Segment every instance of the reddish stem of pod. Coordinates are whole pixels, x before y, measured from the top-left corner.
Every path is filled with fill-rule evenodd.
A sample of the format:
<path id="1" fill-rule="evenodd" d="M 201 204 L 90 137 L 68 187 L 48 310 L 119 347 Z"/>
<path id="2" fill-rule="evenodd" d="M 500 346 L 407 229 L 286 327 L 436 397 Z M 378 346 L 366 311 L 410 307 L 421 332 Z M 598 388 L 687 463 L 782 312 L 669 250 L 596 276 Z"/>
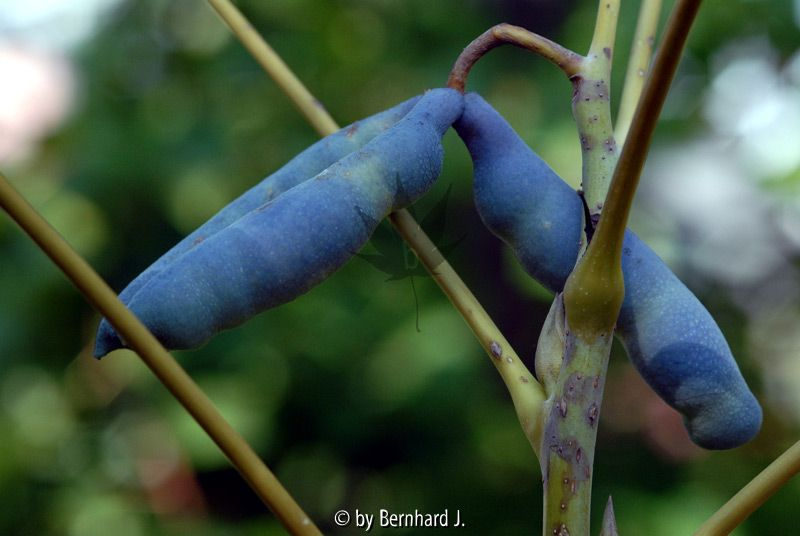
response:
<path id="1" fill-rule="evenodd" d="M 546 38 L 518 26 L 502 23 L 489 29 L 474 40 L 464 49 L 455 62 L 446 85 L 463 93 L 466 85 L 466 80 L 471 69 L 478 60 L 492 49 L 505 44 L 510 44 L 530 51 L 548 60 L 560 68 L 569 78 L 576 74 L 583 57 L 576 53 Z"/>

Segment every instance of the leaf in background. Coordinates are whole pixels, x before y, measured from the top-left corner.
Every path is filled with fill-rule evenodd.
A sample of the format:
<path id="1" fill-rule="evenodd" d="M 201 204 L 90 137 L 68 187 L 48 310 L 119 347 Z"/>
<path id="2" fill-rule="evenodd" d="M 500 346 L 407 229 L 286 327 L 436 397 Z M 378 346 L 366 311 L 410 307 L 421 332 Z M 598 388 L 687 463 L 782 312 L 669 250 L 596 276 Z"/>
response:
<path id="1" fill-rule="evenodd" d="M 428 273 L 420 263 L 415 254 L 388 224 L 384 222 L 378 226 L 370 242 L 371 246 L 379 253 L 375 254 L 357 253 L 358 256 L 389 276 L 388 281 L 393 281 L 415 276 L 429 277 Z M 439 249 L 443 256 L 447 257 L 464 239 L 465 235 L 447 244 L 439 245 L 444 239 L 446 227 L 448 203 L 452 186 L 449 186 L 442 198 L 419 220 L 433 242 Z M 416 218 L 413 206 L 407 209 Z M 402 188 L 398 183 L 398 191 Z"/>

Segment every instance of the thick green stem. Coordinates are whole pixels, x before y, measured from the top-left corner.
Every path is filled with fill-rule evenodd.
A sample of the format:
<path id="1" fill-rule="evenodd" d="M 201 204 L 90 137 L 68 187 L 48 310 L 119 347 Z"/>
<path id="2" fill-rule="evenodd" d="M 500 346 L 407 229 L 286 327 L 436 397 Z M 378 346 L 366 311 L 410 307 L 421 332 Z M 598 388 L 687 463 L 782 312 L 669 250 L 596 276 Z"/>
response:
<path id="1" fill-rule="evenodd" d="M 583 146 L 585 196 L 592 219 L 604 208 L 592 240 L 567 281 L 563 295 L 565 322 L 565 342 L 564 361 L 556 388 L 548 402 L 552 408 L 544 426 L 543 454 L 547 461 L 545 465 L 545 534 L 588 535 L 589 503 L 591 492 L 591 471 L 600 398 L 604 382 L 614 325 L 624 296 L 624 285 L 621 267 L 621 249 L 629 212 L 651 137 L 690 27 L 699 6 L 699 0 L 679 0 L 671 18 L 662 47 L 634 118 L 630 138 L 613 172 L 610 187 L 608 183 L 608 162 L 598 155 L 597 123 L 610 129 L 610 113 L 606 87 L 602 88 L 601 80 L 609 80 L 611 47 L 603 47 L 608 64 L 604 66 L 598 52 L 602 35 L 609 36 L 612 32 L 596 30 L 590 54 L 577 82 L 573 107 Z M 601 2 L 597 25 L 607 24 L 609 3 Z M 614 135 L 601 129 L 602 136 L 608 133 L 604 146 L 612 145 Z M 607 148 L 609 157 L 617 151 L 615 145 Z M 598 199 L 608 190 L 604 206 Z M 592 75 L 598 76 L 592 85 L 586 86 Z M 590 379 L 593 390 L 586 390 L 585 383 Z M 586 416 L 590 407 L 591 419 Z"/>
<path id="2" fill-rule="evenodd" d="M 618 157 L 617 145 L 614 137 L 610 109 L 610 75 L 611 59 L 604 56 L 600 57 L 595 56 L 584 60 L 577 74 L 571 78 L 573 85 L 573 98 L 572 105 L 574 118 L 577 124 L 582 156 L 582 190 L 594 225 L 599 217 Z"/>
<path id="3" fill-rule="evenodd" d="M 563 357 L 557 381 L 548 387 L 541 453 L 544 494 L 543 535 L 589 535 L 590 525 L 592 477 L 597 428 L 614 327 L 624 293 L 620 264 L 609 257 L 590 254 L 580 259 L 567 282 L 563 295 L 557 296 L 554 311 L 560 311 L 561 326 L 556 332 L 563 334 Z M 590 52 L 570 78 L 574 88 L 572 105 L 582 150 L 582 185 L 591 220 L 586 229 L 592 229 L 603 208 L 603 204 L 617 160 L 617 150 L 610 113 L 610 80 L 619 1 L 601 1 Z M 551 349 L 552 355 L 546 359 L 551 370 L 556 351 Z"/>
<path id="4" fill-rule="evenodd" d="M 611 72 L 613 60 L 614 46 L 619 9 L 619 0 L 600 0 L 594 34 L 588 55 L 583 60 L 576 74 L 570 78 L 573 84 L 573 113 L 578 129 L 582 153 L 582 188 L 590 214 L 594 219 L 600 214 L 617 160 L 618 151 L 614 136 L 610 110 Z"/>
<path id="5" fill-rule="evenodd" d="M 589 535 L 591 501 L 591 487 L 596 436 L 610 346 L 612 338 L 609 333 L 588 342 L 571 333 L 567 327 L 564 359 L 556 389 L 546 403 L 547 414 L 542 443 L 541 461 L 544 490 L 544 510 L 543 535 Z"/>

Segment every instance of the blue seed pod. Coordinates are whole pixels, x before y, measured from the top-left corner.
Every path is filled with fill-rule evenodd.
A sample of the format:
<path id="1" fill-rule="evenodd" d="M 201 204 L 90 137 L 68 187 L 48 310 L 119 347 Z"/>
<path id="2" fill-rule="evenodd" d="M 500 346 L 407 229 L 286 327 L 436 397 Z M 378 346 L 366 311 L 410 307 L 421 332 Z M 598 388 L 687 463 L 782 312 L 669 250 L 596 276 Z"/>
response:
<path id="1" fill-rule="evenodd" d="M 359 150 L 346 156 L 311 179 L 301 183 L 246 214 L 188 250 L 156 274 L 133 295 L 128 306 L 166 347 L 176 349 L 198 347 L 218 331 L 238 325 L 260 311 L 288 302 L 309 290 L 339 268 L 365 244 L 379 222 L 391 212 L 407 206 L 429 189 L 440 173 L 443 155 L 440 139 L 463 109 L 463 95 L 451 89 L 436 89 L 426 93 L 403 119 Z M 98 337 L 95 353 L 98 357 L 124 345 L 118 338 Z"/>
<path id="2" fill-rule="evenodd" d="M 165 266 L 194 246 L 235 221 L 248 212 L 260 206 L 300 183 L 316 175 L 340 159 L 356 150 L 395 124 L 411 110 L 420 97 L 416 96 L 392 108 L 356 122 L 316 142 L 291 160 L 280 169 L 248 190 L 179 242 L 131 282 L 119 295 L 124 302 L 142 287 L 146 282 Z"/>
<path id="3" fill-rule="evenodd" d="M 464 116 L 453 126 L 464 141 L 473 159 L 474 173 L 474 196 L 476 207 L 483 222 L 494 234 L 506 241 L 527 271 L 550 290 L 561 289 L 575 264 L 581 239 L 582 203 L 575 191 L 526 146 L 506 121 L 478 95 L 471 93 L 466 95 Z"/>
<path id="4" fill-rule="evenodd" d="M 417 96 L 389 109 L 354 123 L 316 142 L 291 160 L 280 169 L 252 187 L 175 245 L 135 278 L 120 294 L 120 298 L 126 305 L 144 285 L 183 254 L 252 210 L 273 199 L 298 184 L 313 177 L 340 159 L 358 149 L 395 124 L 410 111 L 421 97 Z M 98 330 L 96 347 L 118 347 L 120 343 L 115 332 L 107 320 L 103 319 Z"/>
<path id="5" fill-rule="evenodd" d="M 734 448 L 750 440 L 760 429 L 762 414 L 760 406 L 746 384 L 719 328 L 707 310 L 646 244 L 628 230 L 624 241 L 622 263 L 626 293 L 615 330 L 636 368 L 659 396 L 684 416 L 684 423 L 693 441 L 708 449 Z M 466 144 L 474 160 L 475 202 L 481 217 L 491 231 L 510 245 L 528 273 L 555 293 L 561 290 L 577 259 L 582 221 L 582 205 L 576 193 L 553 172 L 516 134 L 507 122 L 478 95 L 470 94 L 465 97 L 465 111 L 454 126 Z"/>

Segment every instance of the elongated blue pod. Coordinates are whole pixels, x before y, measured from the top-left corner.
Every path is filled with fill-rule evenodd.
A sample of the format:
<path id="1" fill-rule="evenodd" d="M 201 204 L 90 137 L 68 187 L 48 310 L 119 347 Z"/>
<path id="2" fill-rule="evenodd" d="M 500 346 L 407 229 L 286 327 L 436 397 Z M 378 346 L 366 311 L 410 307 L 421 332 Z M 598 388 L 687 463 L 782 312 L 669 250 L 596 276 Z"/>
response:
<path id="1" fill-rule="evenodd" d="M 127 304 L 136 293 L 152 278 L 187 251 L 252 210 L 269 201 L 298 184 L 313 177 L 340 159 L 358 149 L 378 135 L 387 130 L 405 116 L 420 98 L 414 97 L 394 107 L 354 123 L 316 142 L 279 169 L 245 192 L 170 249 L 127 285 L 120 294 L 120 299 Z M 103 318 L 98 333 L 98 347 L 111 347 L 118 342 L 117 336 L 110 324 Z"/>
<path id="2" fill-rule="evenodd" d="M 202 344 L 218 331 L 238 325 L 257 313 L 292 300 L 322 281 L 349 260 L 366 242 L 379 222 L 391 212 L 409 205 L 428 190 L 440 173 L 443 155 L 441 140 L 444 133 L 460 115 L 463 107 L 463 96 L 455 90 L 437 89 L 424 94 L 399 121 L 358 150 L 348 154 L 311 178 L 289 188 L 207 236 L 198 236 L 183 253 L 166 263 L 134 292 L 129 294 L 128 306 L 165 346 L 172 349 L 194 348 Z M 94 355 L 100 357 L 117 348 L 125 346 L 110 326 L 100 327 Z"/>
<path id="3" fill-rule="evenodd" d="M 659 396 L 684 416 L 684 423 L 693 441 L 709 450 L 733 448 L 750 440 L 761 428 L 762 410 L 748 387 L 717 324 L 702 304 L 649 247 L 628 230 L 624 241 L 622 261 L 626 294 L 618 319 L 616 332 L 637 369 Z M 474 163 L 475 202 L 481 217 L 488 228 L 510 246 L 527 272 L 553 292 L 560 292 L 577 259 L 582 222 L 582 204 L 577 194 L 552 171 L 517 135 L 506 121 L 478 95 L 470 94 L 465 97 L 465 111 L 454 126 L 466 144 Z"/>

